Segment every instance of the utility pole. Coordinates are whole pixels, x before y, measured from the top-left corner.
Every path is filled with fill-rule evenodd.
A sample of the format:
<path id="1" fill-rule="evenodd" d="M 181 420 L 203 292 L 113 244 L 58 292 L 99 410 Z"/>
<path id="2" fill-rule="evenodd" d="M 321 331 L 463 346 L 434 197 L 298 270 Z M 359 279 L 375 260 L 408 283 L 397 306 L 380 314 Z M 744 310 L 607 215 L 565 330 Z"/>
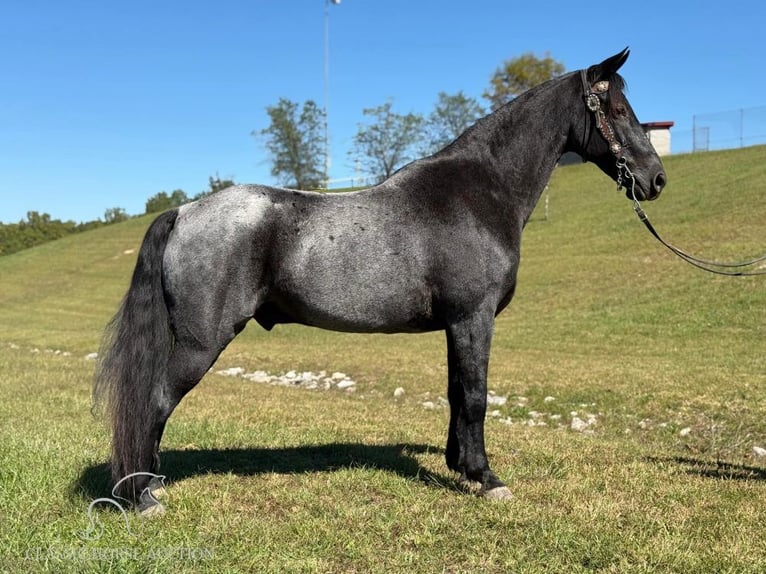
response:
<path id="1" fill-rule="evenodd" d="M 329 36 L 329 24 L 330 4 L 340 5 L 341 0 L 325 0 L 324 35 L 324 109 L 325 153 L 325 189 L 329 188 L 329 173 L 331 162 L 330 155 L 329 132 Z"/>

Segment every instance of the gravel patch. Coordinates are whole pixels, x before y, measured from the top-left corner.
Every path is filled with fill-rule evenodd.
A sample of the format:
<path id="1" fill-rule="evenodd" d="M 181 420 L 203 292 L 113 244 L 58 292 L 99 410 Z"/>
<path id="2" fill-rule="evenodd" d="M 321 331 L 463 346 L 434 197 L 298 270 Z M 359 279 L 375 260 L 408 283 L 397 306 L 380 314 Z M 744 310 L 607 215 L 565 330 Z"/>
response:
<path id="1" fill-rule="evenodd" d="M 356 392 L 357 383 L 343 372 L 334 372 L 330 374 L 325 370 L 317 372 L 308 371 L 300 372 L 293 370 L 280 374 L 273 374 L 266 371 L 258 370 L 249 373 L 243 367 L 231 367 L 226 369 L 216 370 L 216 374 L 223 376 L 240 378 L 255 383 L 311 390 L 330 390 L 335 389 L 350 393 Z"/>

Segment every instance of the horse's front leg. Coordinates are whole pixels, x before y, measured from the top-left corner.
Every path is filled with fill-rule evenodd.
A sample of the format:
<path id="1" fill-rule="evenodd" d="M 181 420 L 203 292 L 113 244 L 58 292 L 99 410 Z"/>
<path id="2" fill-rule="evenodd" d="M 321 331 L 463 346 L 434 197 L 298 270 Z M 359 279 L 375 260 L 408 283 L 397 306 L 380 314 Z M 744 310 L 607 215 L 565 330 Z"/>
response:
<path id="1" fill-rule="evenodd" d="M 461 479 L 478 482 L 481 486 L 480 494 L 489 498 L 502 499 L 512 498 L 510 491 L 489 467 L 484 440 L 484 427 L 487 399 L 487 374 L 494 319 L 494 312 L 478 313 L 451 324 L 447 327 L 448 365 L 448 392 L 451 414 L 446 454 L 448 468 L 460 473 Z"/>

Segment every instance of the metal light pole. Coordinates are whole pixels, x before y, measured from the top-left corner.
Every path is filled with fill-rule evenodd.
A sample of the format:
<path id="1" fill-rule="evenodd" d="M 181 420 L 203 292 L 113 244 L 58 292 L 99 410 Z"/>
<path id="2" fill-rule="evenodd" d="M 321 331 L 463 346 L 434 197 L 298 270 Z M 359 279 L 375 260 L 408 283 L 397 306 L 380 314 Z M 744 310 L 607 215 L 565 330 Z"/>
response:
<path id="1" fill-rule="evenodd" d="M 324 120 L 325 142 L 325 189 L 329 188 L 329 173 L 331 161 L 330 159 L 328 110 L 329 106 L 329 24 L 330 4 L 340 5 L 341 0 L 325 0 L 324 37 L 324 112 L 325 116 Z"/>

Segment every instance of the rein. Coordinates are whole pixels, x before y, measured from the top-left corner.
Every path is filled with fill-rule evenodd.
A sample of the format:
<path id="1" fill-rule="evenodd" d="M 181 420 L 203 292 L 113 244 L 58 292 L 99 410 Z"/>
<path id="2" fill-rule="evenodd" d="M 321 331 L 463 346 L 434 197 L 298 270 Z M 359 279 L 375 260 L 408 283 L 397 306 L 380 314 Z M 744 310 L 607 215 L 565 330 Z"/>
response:
<path id="1" fill-rule="evenodd" d="M 630 190 L 634 212 L 652 235 L 664 246 L 676 255 L 691 265 L 703 270 L 716 274 L 728 276 L 749 276 L 766 275 L 766 269 L 760 269 L 754 270 L 746 268 L 766 260 L 766 254 L 752 260 L 740 262 L 720 262 L 702 259 L 694 256 L 674 246 L 661 237 L 649 219 L 636 197 L 634 189 L 635 185 L 635 178 L 627 166 L 624 158 L 618 158 L 617 165 L 619 173 L 617 185 L 618 191 L 624 188 L 622 175 L 623 171 L 632 184 Z"/>
<path id="2" fill-rule="evenodd" d="M 620 154 L 624 146 L 618 142 L 614 131 L 602 107 L 599 95 L 608 91 L 609 85 L 608 81 L 600 81 L 589 87 L 586 78 L 586 72 L 582 69 L 581 76 L 585 92 L 584 96 L 587 108 L 594 114 L 597 128 L 609 145 L 609 149 L 617 159 L 617 190 L 627 189 L 625 182 L 630 181 L 630 192 L 634 212 L 652 235 L 664 246 L 687 263 L 702 270 L 721 275 L 730 276 L 749 276 L 766 275 L 766 269 L 745 269 L 758 263 L 766 261 L 766 254 L 752 260 L 741 262 L 719 262 L 698 258 L 674 246 L 668 242 L 658 233 L 640 204 L 635 193 L 636 180 L 628 165 L 625 157 Z"/>

